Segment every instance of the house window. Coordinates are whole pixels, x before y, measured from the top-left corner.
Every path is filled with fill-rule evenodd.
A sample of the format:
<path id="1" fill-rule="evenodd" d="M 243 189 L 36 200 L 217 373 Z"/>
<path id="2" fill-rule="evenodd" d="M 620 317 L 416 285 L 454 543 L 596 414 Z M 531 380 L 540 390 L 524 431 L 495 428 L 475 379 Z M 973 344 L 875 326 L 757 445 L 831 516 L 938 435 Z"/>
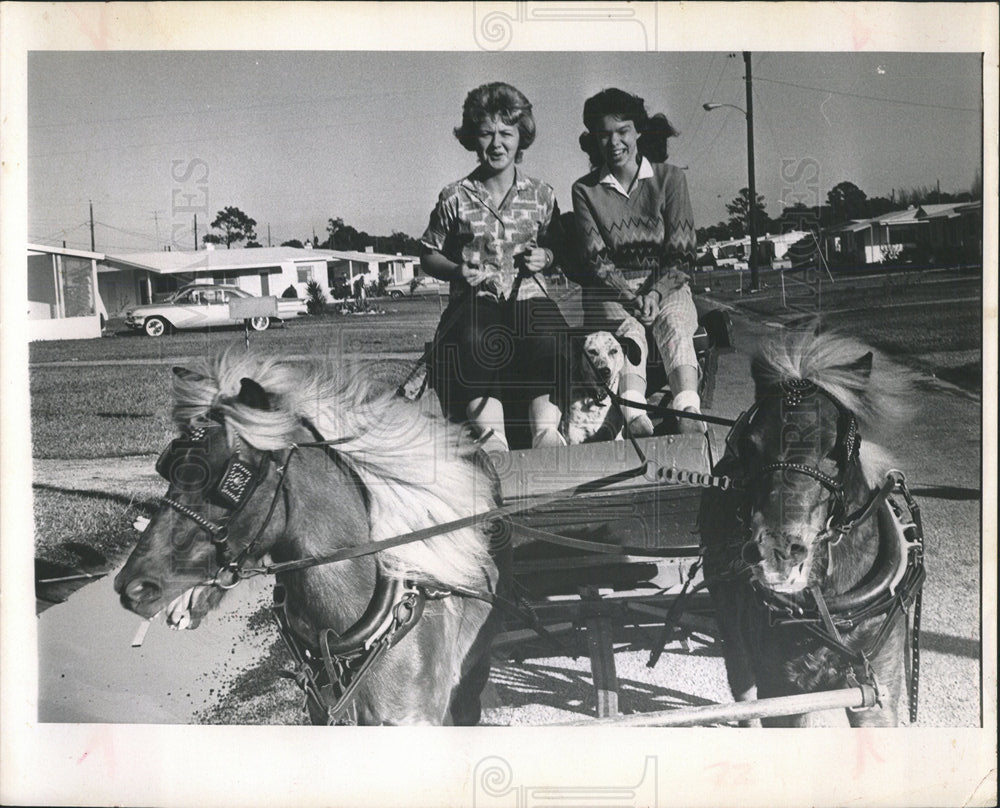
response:
<path id="1" fill-rule="evenodd" d="M 297 269 L 297 278 L 299 283 L 308 283 L 313 281 L 313 267 L 311 266 L 299 267 Z"/>
<path id="2" fill-rule="evenodd" d="M 233 269 L 213 274 L 213 282 L 217 284 L 228 285 L 239 285 L 238 283 L 240 276 L 240 272 Z"/>

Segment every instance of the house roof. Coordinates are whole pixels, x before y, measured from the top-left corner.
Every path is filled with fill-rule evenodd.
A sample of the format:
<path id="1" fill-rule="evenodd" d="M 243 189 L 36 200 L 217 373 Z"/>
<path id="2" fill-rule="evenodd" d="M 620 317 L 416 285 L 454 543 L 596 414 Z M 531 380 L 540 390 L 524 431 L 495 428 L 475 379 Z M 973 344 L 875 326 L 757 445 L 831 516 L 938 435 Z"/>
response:
<path id="1" fill-rule="evenodd" d="M 103 253 L 99 253 L 61 247 L 56 247 L 45 245 L 27 244 L 27 251 L 30 253 L 41 253 L 65 255 L 69 256 L 102 260 L 106 257 Z"/>
<path id="2" fill-rule="evenodd" d="M 865 229 L 874 224 L 890 226 L 912 224 L 924 224 L 931 218 L 956 218 L 964 212 L 981 208 L 981 201 L 952 203 L 927 204 L 898 211 L 892 211 L 877 217 L 867 219 L 853 220 L 835 227 L 825 229 L 827 233 L 848 232 L 854 232 Z"/>
<path id="3" fill-rule="evenodd" d="M 981 208 L 981 201 L 976 201 L 972 202 L 947 203 L 937 204 L 928 204 L 920 206 L 918 214 L 921 219 L 938 218 L 957 218 L 964 212 Z"/>
<path id="4" fill-rule="evenodd" d="M 415 256 L 377 253 L 377 252 L 329 250 L 314 250 L 311 252 L 323 252 L 332 256 L 330 260 L 348 260 L 366 262 L 378 261 L 379 262 L 406 261 L 418 261 L 419 259 Z"/>
<path id="5" fill-rule="evenodd" d="M 890 226 L 919 223 L 917 216 L 919 209 L 915 208 L 909 208 L 901 211 L 892 211 L 873 218 L 851 220 L 835 227 L 826 228 L 826 233 L 831 234 L 841 232 L 855 232 L 866 229 L 874 225 Z"/>
<path id="6" fill-rule="evenodd" d="M 265 248 L 216 249 L 192 251 L 161 251 L 134 253 L 111 253 L 101 256 L 110 266 L 110 271 L 122 268 L 138 268 L 161 274 L 167 274 L 248 269 L 271 267 L 285 263 L 298 263 L 345 260 L 375 262 L 416 260 L 414 257 L 350 251 L 337 251 L 288 247 Z"/>
<path id="7" fill-rule="evenodd" d="M 913 207 L 905 210 L 897 211 L 891 211 L 882 215 L 868 220 L 870 222 L 875 222 L 888 225 L 903 224 L 916 222 L 920 209 Z"/>

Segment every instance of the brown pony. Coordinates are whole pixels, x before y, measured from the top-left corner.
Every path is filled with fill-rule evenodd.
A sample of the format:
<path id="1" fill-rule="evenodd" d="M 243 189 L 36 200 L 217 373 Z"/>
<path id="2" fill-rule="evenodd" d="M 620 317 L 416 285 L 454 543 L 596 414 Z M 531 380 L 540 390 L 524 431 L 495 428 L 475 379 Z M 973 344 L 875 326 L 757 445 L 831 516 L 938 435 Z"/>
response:
<path id="1" fill-rule="evenodd" d="M 471 517 L 494 506 L 494 489 L 460 444 L 455 428 L 417 405 L 384 393 L 377 395 L 357 376 L 348 381 L 324 368 L 231 352 L 173 371 L 174 420 L 181 434 L 162 455 L 157 469 L 171 482 L 165 498 L 114 583 L 125 607 L 147 618 L 164 611 L 170 627 L 193 630 L 229 589 L 268 560 L 277 574 L 275 613 L 285 632 L 314 723 L 401 724 L 477 723 L 480 713 L 480 694 L 489 674 L 489 645 L 498 617 L 486 600 L 463 596 L 495 592 L 501 574 L 485 533 Z M 464 519 L 463 527 L 370 554 L 371 543 Z"/>
<path id="2" fill-rule="evenodd" d="M 924 573 L 918 557 L 910 551 L 892 494 L 903 479 L 896 471 L 889 475 L 886 453 L 860 436 L 910 414 L 904 402 L 909 383 L 903 371 L 883 363 L 873 368 L 873 354 L 864 345 L 838 335 L 790 332 L 763 344 L 752 365 L 756 403 L 736 423 L 727 442 L 727 454 L 714 470 L 740 482 L 736 490 L 709 489 L 703 500 L 700 519 L 706 578 L 718 616 L 730 686 L 736 700 L 773 697 L 807 693 L 866 683 L 875 685 L 880 698 L 877 708 L 847 713 L 852 726 L 896 726 L 903 678 L 908 601 L 917 593 Z M 767 721 L 771 725 L 807 725 L 807 715 Z"/>

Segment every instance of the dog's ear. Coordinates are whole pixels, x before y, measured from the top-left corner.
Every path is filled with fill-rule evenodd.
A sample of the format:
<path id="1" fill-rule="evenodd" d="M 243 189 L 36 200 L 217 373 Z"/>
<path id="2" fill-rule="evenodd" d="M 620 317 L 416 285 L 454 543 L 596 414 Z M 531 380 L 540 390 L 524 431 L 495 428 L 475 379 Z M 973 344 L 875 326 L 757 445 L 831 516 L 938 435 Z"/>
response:
<path id="1" fill-rule="evenodd" d="M 630 337 L 622 335 L 616 338 L 621 346 L 627 360 L 634 365 L 638 365 L 641 360 L 641 349 L 637 341 Z"/>

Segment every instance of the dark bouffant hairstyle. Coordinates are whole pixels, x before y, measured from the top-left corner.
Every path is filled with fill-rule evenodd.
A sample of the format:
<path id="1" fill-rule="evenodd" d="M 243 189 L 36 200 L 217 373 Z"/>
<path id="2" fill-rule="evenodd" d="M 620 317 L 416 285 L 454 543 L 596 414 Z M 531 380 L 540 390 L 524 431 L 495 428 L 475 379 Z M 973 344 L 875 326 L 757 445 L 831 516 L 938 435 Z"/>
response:
<path id="1" fill-rule="evenodd" d="M 583 119 L 587 130 L 579 136 L 580 148 L 588 155 L 592 167 L 597 169 L 602 163 L 600 148 L 590 131 L 598 126 L 604 117 L 611 116 L 619 119 L 632 121 L 640 135 L 637 145 L 640 154 L 653 162 L 664 162 L 667 157 L 667 140 L 679 133 L 661 112 L 651 117 L 646 112 L 644 99 L 616 88 L 608 88 L 587 99 L 584 106 Z"/>
<path id="2" fill-rule="evenodd" d="M 508 125 L 516 125 L 519 132 L 519 146 L 515 161 L 520 162 L 523 152 L 535 141 L 536 127 L 531 104 L 524 94 L 511 85 L 501 82 L 494 82 L 482 85 L 469 92 L 463 104 L 462 124 L 454 129 L 454 134 L 464 148 L 470 151 L 476 151 L 477 146 L 476 139 L 479 125 L 484 121 L 496 117 Z"/>

